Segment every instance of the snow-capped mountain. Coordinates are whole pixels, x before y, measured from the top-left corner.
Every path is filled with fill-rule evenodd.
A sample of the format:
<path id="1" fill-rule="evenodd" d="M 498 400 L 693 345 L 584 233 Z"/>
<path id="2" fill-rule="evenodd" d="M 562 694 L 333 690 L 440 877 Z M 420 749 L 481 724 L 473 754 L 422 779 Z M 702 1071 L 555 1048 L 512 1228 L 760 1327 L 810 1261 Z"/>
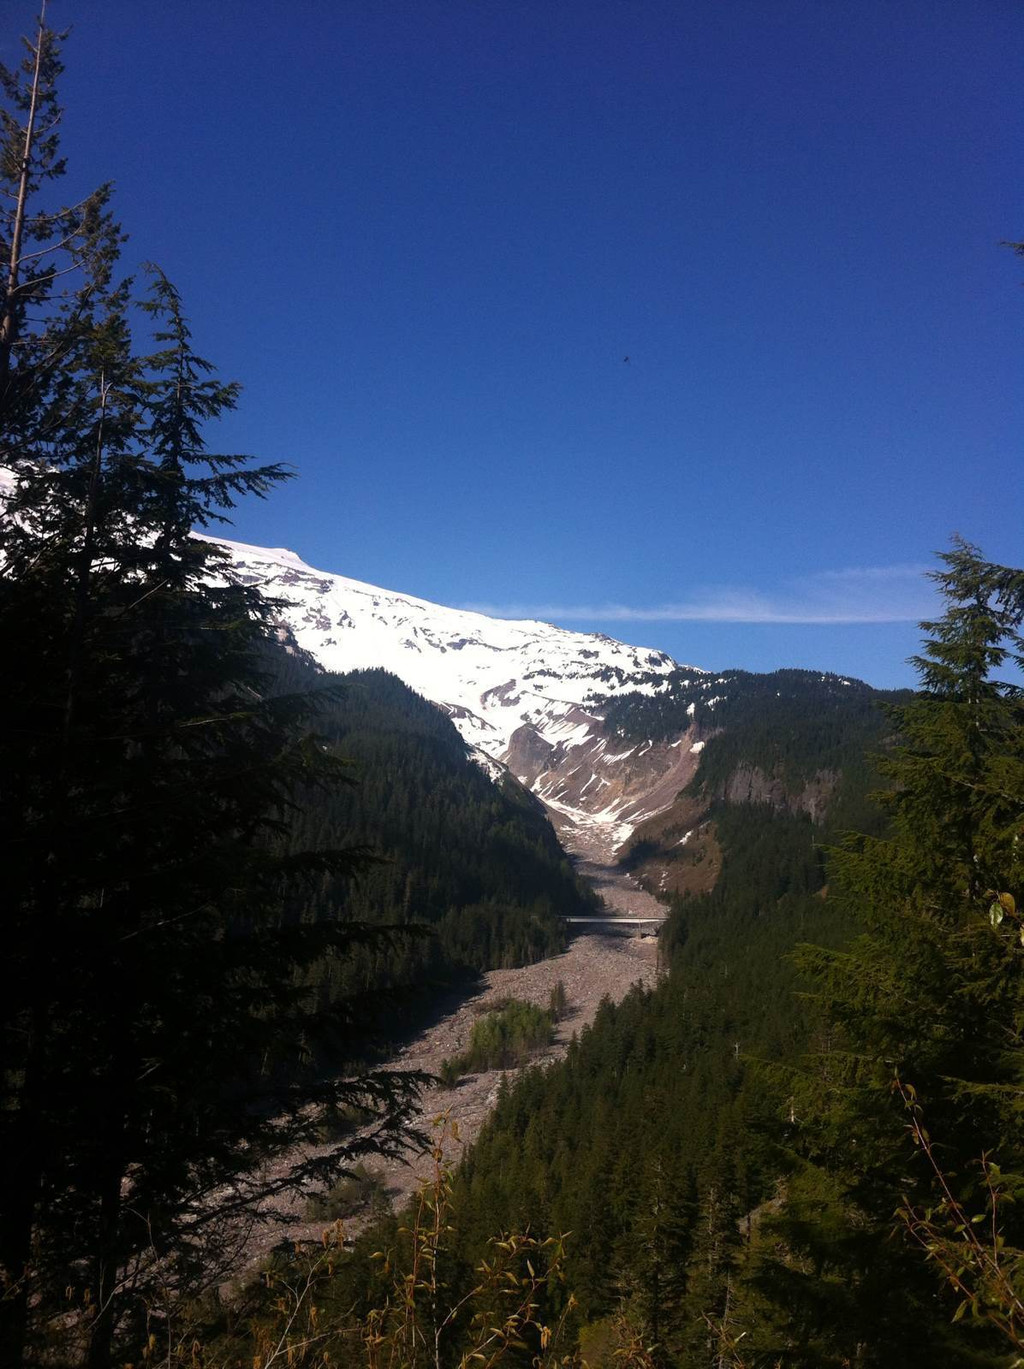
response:
<path id="1" fill-rule="evenodd" d="M 678 664 L 663 652 L 624 644 L 604 635 L 574 632 L 536 621 L 508 621 L 447 607 L 311 568 L 291 552 L 217 539 L 230 553 L 234 576 L 287 603 L 283 614 L 299 645 L 332 672 L 382 666 L 446 711 L 469 744 L 493 762 L 501 762 L 543 801 L 573 849 L 606 860 L 639 822 L 666 807 L 695 771 L 699 745 L 687 734 L 670 742 L 648 742 L 627 749 L 604 735 L 597 698 L 632 689 L 654 694 Z"/>

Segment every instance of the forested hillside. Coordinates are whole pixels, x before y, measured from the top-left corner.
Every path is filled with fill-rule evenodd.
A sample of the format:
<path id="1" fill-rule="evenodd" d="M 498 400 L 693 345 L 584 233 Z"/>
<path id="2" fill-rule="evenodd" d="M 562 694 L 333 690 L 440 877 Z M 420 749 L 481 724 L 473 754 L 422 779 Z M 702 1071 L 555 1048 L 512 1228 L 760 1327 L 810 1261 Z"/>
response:
<path id="1" fill-rule="evenodd" d="M 414 931 L 322 965 L 327 997 L 401 987 L 419 988 L 465 972 L 522 964 L 563 948 L 566 916 L 593 911 L 598 899 L 576 876 L 539 803 L 509 775 L 493 780 L 472 757 L 452 723 L 440 710 L 384 671 L 362 671 L 343 676 L 329 676 L 295 653 L 277 662 L 279 688 L 326 692 L 330 699 L 318 715 L 318 735 L 347 761 L 349 782 L 327 793 L 314 793 L 290 816 L 288 842 L 293 849 L 322 848 L 340 841 L 369 849 L 373 859 L 353 877 L 336 881 L 326 876 L 291 896 L 297 914 L 317 921 L 341 916 L 354 922 Z"/>
<path id="2" fill-rule="evenodd" d="M 852 924 L 823 894 L 824 860 L 821 844 L 835 832 L 816 829 L 809 818 L 757 806 L 722 805 L 715 818 L 723 853 L 722 873 L 713 892 L 678 903 L 661 937 L 671 974 L 654 993 L 634 993 L 616 1008 L 609 1004 L 563 1065 L 527 1076 L 509 1090 L 458 1179 L 459 1206 L 471 1241 L 483 1234 L 488 1222 L 519 1230 L 571 1231 L 566 1267 L 584 1324 L 613 1315 L 625 1297 L 673 1358 L 694 1351 L 702 1341 L 701 1298 L 710 1309 L 744 1246 L 743 1219 L 776 1194 L 779 1079 L 757 1062 L 795 1063 L 807 1045 L 807 1022 L 796 971 L 787 956 L 800 941 L 840 945 Z"/>
<path id="3" fill-rule="evenodd" d="M 690 729 L 702 748 L 697 772 L 669 808 L 637 827 L 619 858 L 652 892 L 667 897 L 705 893 L 714 886 L 722 866 L 722 816 L 732 804 L 764 806 L 778 813 L 803 814 L 834 831 L 861 829 L 877 820 L 866 797 L 877 777 L 870 756 L 885 749 L 891 729 L 885 711 L 905 699 L 906 693 L 876 690 L 860 681 L 808 671 L 782 670 L 762 675 L 732 670 L 715 677 L 676 677 L 663 695 L 623 695 L 606 703 L 606 724 L 626 739 Z M 813 839 L 824 840 L 820 830 Z"/>

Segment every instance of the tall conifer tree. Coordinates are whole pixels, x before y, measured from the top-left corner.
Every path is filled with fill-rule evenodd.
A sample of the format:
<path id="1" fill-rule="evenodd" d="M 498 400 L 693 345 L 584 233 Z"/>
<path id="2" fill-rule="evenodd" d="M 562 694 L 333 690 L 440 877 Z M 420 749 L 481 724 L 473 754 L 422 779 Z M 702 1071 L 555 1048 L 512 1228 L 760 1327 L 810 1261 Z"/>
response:
<path id="1" fill-rule="evenodd" d="M 1024 1170 L 1019 1101 L 1024 1075 L 1024 944 L 1019 911 L 1024 854 L 1024 704 L 1020 687 L 997 676 L 1009 659 L 1021 668 L 1024 572 L 986 563 L 976 549 L 958 540 L 935 576 L 947 608 L 941 619 L 922 625 L 930 635 L 917 665 L 923 689 L 894 713 L 903 745 L 886 761 L 891 826 L 884 838 L 853 838 L 833 860 L 834 888 L 866 932 L 845 952 L 804 948 L 799 960 L 817 984 L 827 1045 L 795 1109 L 798 1164 L 787 1209 L 777 1228 L 795 1257 L 769 1275 L 792 1326 L 804 1326 L 808 1357 L 796 1363 L 841 1363 L 853 1353 L 865 1364 L 1003 1363 L 1001 1346 L 984 1331 L 965 1339 L 948 1326 L 957 1302 L 936 1303 L 936 1286 L 921 1257 L 895 1214 L 932 1223 L 926 1249 L 944 1235 L 955 1236 L 955 1205 L 992 1225 L 995 1217 L 981 1181 L 983 1156 L 998 1162 L 1007 1176 Z M 999 1240 L 1008 1252 L 1021 1246 L 1024 1228 L 1014 1205 L 999 1205 Z M 984 1323 L 989 1294 L 978 1279 L 977 1298 L 960 1299 Z M 1020 1198 L 1020 1180 L 1006 1179 L 1003 1198 Z"/>
<path id="2" fill-rule="evenodd" d="M 128 287 L 112 282 L 118 235 L 111 224 L 76 248 L 77 287 L 69 298 L 53 298 L 50 279 L 28 286 L 26 243 L 39 178 L 61 169 L 51 131 L 41 141 L 37 124 L 26 145 L 42 170 L 25 176 L 8 156 L 4 169 L 23 189 L 21 235 L 7 279 L 8 385 L 0 430 L 11 473 L 0 545 L 0 632 L 8 647 L 4 676 L 7 722 L 0 745 L 0 830 L 8 907 L 0 1014 L 0 1279 L 0 1360 L 30 1363 L 55 1335 L 65 1357 L 105 1369 L 119 1343 L 131 1352 L 146 1317 L 220 1276 L 246 1213 L 277 1187 L 337 1174 L 354 1151 L 344 1145 L 269 1182 L 263 1165 L 318 1135 L 323 1110 L 357 1102 L 379 1126 L 365 1147 L 396 1145 L 412 1082 L 386 1073 L 350 1082 L 324 1081 L 309 1066 L 320 1019 L 306 971 L 318 958 L 379 934 L 329 917 L 314 924 L 281 910 L 301 903 L 301 881 L 352 872 L 361 853 L 343 849 L 286 855 L 285 830 L 298 797 L 344 780 L 343 763 L 314 736 L 316 698 L 275 695 L 265 664 L 276 642 L 272 605 L 225 573 L 225 555 L 191 531 L 221 521 L 237 498 L 270 490 L 286 472 L 205 451 L 201 427 L 235 403 L 237 387 L 220 383 L 193 348 L 178 293 L 158 271 L 144 307 L 155 323 L 157 351 L 140 357 L 130 334 Z M 57 39 L 42 23 L 13 106 L 54 109 Z M 27 299 L 50 314 L 30 330 L 25 326 Z M 106 213 L 102 194 L 88 213 Z"/>

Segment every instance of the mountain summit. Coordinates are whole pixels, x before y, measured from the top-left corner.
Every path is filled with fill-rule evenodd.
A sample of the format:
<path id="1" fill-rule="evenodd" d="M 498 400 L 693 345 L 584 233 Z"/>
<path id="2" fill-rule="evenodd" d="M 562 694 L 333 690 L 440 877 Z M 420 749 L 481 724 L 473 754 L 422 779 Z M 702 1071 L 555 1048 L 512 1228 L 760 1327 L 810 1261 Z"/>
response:
<path id="1" fill-rule="evenodd" d="M 282 614 L 300 646 L 325 668 L 337 672 L 382 666 L 444 710 L 476 753 L 507 768 L 544 803 L 570 849 L 595 860 L 609 860 L 638 823 L 667 807 L 695 771 L 700 744 L 688 734 L 624 747 L 603 727 L 602 702 L 625 692 L 658 694 L 685 670 L 700 678 L 707 672 L 680 666 L 663 651 L 628 645 L 604 635 L 574 632 L 535 620 L 508 621 L 444 606 L 312 568 L 289 550 L 263 548 L 213 538 L 230 553 L 235 577 L 286 603 Z"/>

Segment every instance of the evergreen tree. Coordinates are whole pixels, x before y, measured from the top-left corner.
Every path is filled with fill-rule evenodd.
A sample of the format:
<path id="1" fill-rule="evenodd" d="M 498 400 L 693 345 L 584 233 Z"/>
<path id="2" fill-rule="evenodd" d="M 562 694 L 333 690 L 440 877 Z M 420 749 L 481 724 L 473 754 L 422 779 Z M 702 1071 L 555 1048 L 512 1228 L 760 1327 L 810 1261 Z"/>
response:
<path id="1" fill-rule="evenodd" d="M 923 625 L 931 636 L 916 663 L 923 689 L 895 714 L 904 745 L 886 762 L 891 829 L 885 837 L 852 839 L 833 862 L 838 894 L 866 929 L 845 952 L 806 948 L 799 959 L 818 984 L 826 1047 L 799 1103 L 796 1148 L 800 1170 L 779 1230 L 794 1253 L 787 1273 L 777 1270 L 786 1307 L 794 1308 L 798 1283 L 816 1299 L 830 1276 L 842 1285 L 842 1316 L 831 1316 L 835 1363 L 859 1347 L 860 1364 L 1001 1363 L 1001 1349 L 982 1332 L 966 1340 L 949 1329 L 957 1310 L 1020 1332 L 1020 1278 L 1000 1295 L 987 1284 L 981 1267 L 972 1272 L 962 1229 L 965 1213 L 987 1222 L 1010 1270 L 1024 1230 L 1009 1200 L 1020 1196 L 1024 1158 L 1018 1101 L 1024 1072 L 1024 954 L 1019 913 L 1024 821 L 1024 707 L 1020 687 L 995 677 L 1008 658 L 1021 667 L 1024 573 L 987 563 L 974 548 L 957 541 L 935 576 L 947 603 L 943 618 Z M 911 1241 L 893 1239 L 894 1213 L 900 1208 L 933 1259 L 941 1255 L 943 1237 L 960 1240 L 958 1300 L 936 1304 L 935 1287 Z M 995 1193 L 982 1181 L 997 1161 Z"/>
<path id="2" fill-rule="evenodd" d="M 639 1192 L 613 1256 L 622 1294 L 626 1297 L 632 1318 L 646 1330 L 660 1360 L 678 1352 L 685 1318 L 684 1304 L 689 1260 L 696 1217 L 696 1194 L 687 1168 L 681 1169 L 660 1149 L 640 1158 L 643 1144 L 650 1144 L 649 1132 L 630 1156 L 639 1171 Z"/>
<path id="3" fill-rule="evenodd" d="M 17 450 L 11 436 L 25 437 L 38 423 L 40 411 L 59 387 L 80 330 L 80 315 L 105 288 L 122 238 L 109 210 L 110 186 L 105 184 L 71 205 L 54 207 L 41 194 L 65 173 L 65 164 L 59 153 L 59 126 L 62 114 L 56 87 L 63 68 L 60 55 L 62 37 L 45 24 L 46 3 L 42 0 L 35 39 L 24 40 L 25 56 L 13 70 L 0 65 L 0 83 L 6 102 L 0 113 L 0 320 L 0 405 L 3 461 L 9 465 Z"/>
<path id="4" fill-rule="evenodd" d="M 53 1313 L 56 1288 L 77 1287 L 92 1310 L 88 1363 L 105 1366 L 117 1332 L 152 1307 L 156 1284 L 180 1292 L 215 1273 L 236 1216 L 265 1190 L 258 1171 L 267 1158 L 315 1135 L 315 1104 L 355 1098 L 382 1106 L 389 1126 L 398 1122 L 403 1094 L 391 1078 L 344 1086 L 316 1080 L 303 1065 L 319 1027 L 315 998 L 303 990 L 303 969 L 366 934 L 354 923 L 282 921 L 283 881 L 351 872 L 355 852 L 286 853 L 283 839 L 293 794 L 340 781 L 340 761 L 306 736 L 317 705 L 309 698 L 268 695 L 260 657 L 273 636 L 271 610 L 253 590 L 225 579 L 217 551 L 188 532 L 242 491 L 265 488 L 277 472 L 240 470 L 240 458 L 205 458 L 194 426 L 232 396 L 193 379 L 198 370 L 172 289 L 159 279 L 154 299 L 178 339 L 144 366 L 131 360 L 117 319 L 98 337 L 105 375 L 86 444 L 63 443 L 36 475 L 23 470 L 12 500 L 19 517 L 8 520 L 0 618 L 6 639 L 23 645 L 11 672 L 15 710 L 4 743 L 4 845 L 12 907 L 4 1000 L 3 1218 L 8 1346 L 21 1351 L 27 1308 Z M 75 457 L 96 440 L 87 480 Z M 346 1158 L 341 1149 L 319 1169 L 336 1171 Z M 205 461 L 210 475 L 193 476 L 188 468 Z"/>
<path id="5" fill-rule="evenodd" d="M 684 1308 L 684 1362 L 695 1369 L 724 1369 L 729 1362 L 725 1350 L 735 1335 L 735 1301 L 743 1238 L 740 1221 L 745 1207 L 742 1181 L 736 1167 L 734 1143 L 723 1137 L 708 1157 L 697 1183 L 697 1201 L 690 1256 L 686 1268 L 686 1294 Z"/>
<path id="6" fill-rule="evenodd" d="M 41 178 L 61 169 L 53 139 L 32 130 L 33 111 L 53 109 L 57 38 L 42 25 L 22 85 L 13 85 L 15 110 L 30 104 L 25 156 L 38 167 L 18 180 L 18 214 L 4 304 L 10 349 L 2 447 L 13 474 L 0 539 L 0 632 L 8 646 L 3 678 L 7 717 L 0 750 L 0 825 L 8 909 L 0 1016 L 0 1276 L 0 1360 L 15 1365 L 46 1356 L 51 1333 L 65 1358 L 105 1369 L 117 1345 L 136 1346 L 145 1318 L 165 1314 L 174 1299 L 217 1280 L 248 1215 L 268 1193 L 313 1175 L 326 1183 L 353 1154 L 352 1143 L 267 1181 L 265 1163 L 316 1137 L 325 1111 L 356 1103 L 379 1129 L 363 1147 L 395 1145 L 412 1081 L 383 1074 L 347 1082 L 321 1079 L 309 1066 L 322 1021 L 307 972 L 325 956 L 381 935 L 351 921 L 286 914 L 303 883 L 350 874 L 361 856 L 357 849 L 291 851 L 285 838 L 297 797 L 328 791 L 347 777 L 336 751 L 314 737 L 318 700 L 273 692 L 264 664 L 276 641 L 272 605 L 225 574 L 223 553 L 190 531 L 221 520 L 238 497 L 269 490 L 286 473 L 204 450 L 202 424 L 234 405 L 237 389 L 220 383 L 193 349 L 177 292 L 158 272 L 145 307 L 155 322 L 158 351 L 140 358 L 130 336 L 128 287 L 112 283 L 117 234 L 109 225 L 73 261 L 83 280 L 69 299 L 49 298 L 49 282 L 25 273 L 30 225 L 48 242 L 55 229 L 30 209 Z M 28 329 L 27 301 L 50 310 L 48 319 Z M 12 172 L 10 117 L 4 174 Z"/>

